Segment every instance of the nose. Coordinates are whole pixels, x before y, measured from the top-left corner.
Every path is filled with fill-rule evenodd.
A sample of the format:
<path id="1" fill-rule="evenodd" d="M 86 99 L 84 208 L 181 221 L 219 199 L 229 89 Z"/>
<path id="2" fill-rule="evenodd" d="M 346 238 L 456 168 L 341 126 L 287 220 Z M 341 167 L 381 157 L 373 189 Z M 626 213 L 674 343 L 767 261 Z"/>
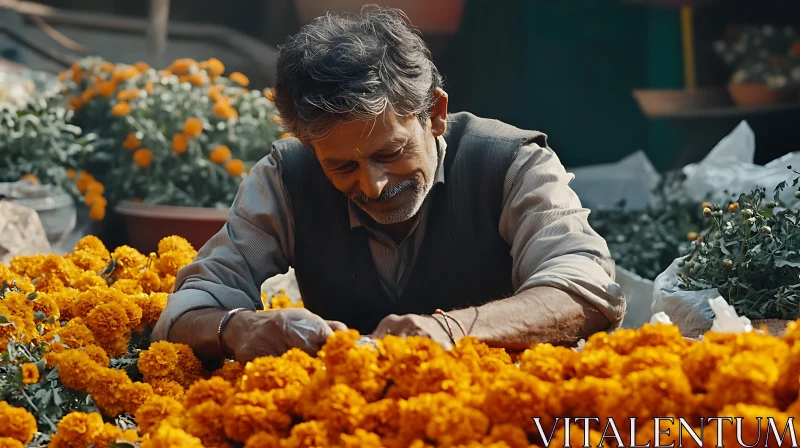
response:
<path id="1" fill-rule="evenodd" d="M 372 164 L 368 163 L 363 165 L 359 182 L 360 189 L 366 196 L 373 200 L 378 198 L 388 181 L 384 168 L 379 164 Z"/>

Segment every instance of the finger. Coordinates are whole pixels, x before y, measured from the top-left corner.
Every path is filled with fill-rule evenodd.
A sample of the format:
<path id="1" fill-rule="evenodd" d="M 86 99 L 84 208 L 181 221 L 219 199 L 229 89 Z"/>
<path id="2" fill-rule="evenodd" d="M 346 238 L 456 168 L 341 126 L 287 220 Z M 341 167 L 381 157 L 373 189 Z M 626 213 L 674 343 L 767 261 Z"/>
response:
<path id="1" fill-rule="evenodd" d="M 292 346 L 299 348 L 307 353 L 311 355 L 316 355 L 319 350 L 333 333 L 331 327 L 322 319 L 314 315 L 313 317 L 305 319 L 300 319 L 288 322 L 285 328 L 285 332 Z"/>
<path id="2" fill-rule="evenodd" d="M 326 321 L 330 327 L 334 332 L 337 331 L 347 331 L 348 329 L 347 325 L 340 321 L 328 320 Z"/>

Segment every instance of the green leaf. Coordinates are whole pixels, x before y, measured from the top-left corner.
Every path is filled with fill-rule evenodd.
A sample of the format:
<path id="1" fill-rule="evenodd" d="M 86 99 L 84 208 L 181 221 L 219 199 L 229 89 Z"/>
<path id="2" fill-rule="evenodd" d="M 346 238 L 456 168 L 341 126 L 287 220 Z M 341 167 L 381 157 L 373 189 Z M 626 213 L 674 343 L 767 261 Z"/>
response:
<path id="1" fill-rule="evenodd" d="M 0 324 L 9 324 L 10 322 L 8 318 L 5 315 L 1 314 L 0 315 Z"/>
<path id="2" fill-rule="evenodd" d="M 43 320 L 47 317 L 44 312 L 40 311 L 36 311 L 34 314 L 34 318 L 37 320 Z"/>
<path id="3" fill-rule="evenodd" d="M 37 293 L 35 292 L 33 292 L 29 294 L 28 293 L 27 298 L 29 300 L 35 300 L 37 297 Z"/>
<path id="4" fill-rule="evenodd" d="M 775 262 L 775 266 L 779 268 L 782 267 L 788 266 L 798 268 L 800 268 L 800 262 L 795 262 L 783 259 L 777 259 Z"/>
<path id="5" fill-rule="evenodd" d="M 58 406 L 61 406 L 63 402 L 61 395 L 57 389 L 54 389 L 53 399 L 54 403 Z"/>

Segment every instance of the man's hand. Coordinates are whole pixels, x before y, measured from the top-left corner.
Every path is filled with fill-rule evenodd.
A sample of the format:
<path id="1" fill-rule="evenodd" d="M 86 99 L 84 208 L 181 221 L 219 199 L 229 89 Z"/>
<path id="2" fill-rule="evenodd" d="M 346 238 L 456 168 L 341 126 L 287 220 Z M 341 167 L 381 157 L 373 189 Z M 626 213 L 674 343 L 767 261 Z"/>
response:
<path id="1" fill-rule="evenodd" d="M 315 355 L 333 333 L 332 325 L 340 323 L 327 322 L 319 316 L 306 309 L 298 308 L 289 308 L 265 312 L 244 311 L 234 315 L 223 329 L 222 342 L 226 352 L 232 355 L 235 360 L 244 363 L 262 356 L 278 356 L 295 347 L 313 356 Z"/>
<path id="2" fill-rule="evenodd" d="M 377 338 L 381 338 L 388 334 L 400 337 L 415 336 L 420 336 L 427 337 L 438 343 L 446 350 L 452 349 L 452 341 L 447 331 L 445 329 L 447 324 L 433 316 L 427 315 L 410 314 L 402 315 L 391 314 L 383 318 L 371 336 Z M 453 332 L 453 336 L 456 340 L 463 336 L 458 328 L 451 321 L 450 326 Z"/>

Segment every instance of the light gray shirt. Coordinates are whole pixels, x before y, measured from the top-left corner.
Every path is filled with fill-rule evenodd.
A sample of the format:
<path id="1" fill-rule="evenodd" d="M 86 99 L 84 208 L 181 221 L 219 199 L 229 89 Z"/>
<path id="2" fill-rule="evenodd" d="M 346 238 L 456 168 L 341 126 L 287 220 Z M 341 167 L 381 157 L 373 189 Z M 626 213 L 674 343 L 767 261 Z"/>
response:
<path id="1" fill-rule="evenodd" d="M 614 266 L 605 241 L 587 223 L 589 211 L 582 207 L 579 199 L 569 186 L 574 176 L 566 172 L 555 153 L 550 148 L 531 143 L 520 148 L 505 177 L 502 213 L 499 222 L 499 233 L 511 247 L 512 266 L 512 283 L 517 293 L 536 286 L 550 286 L 578 295 L 599 309 L 612 323 L 612 328 L 618 328 L 625 308 L 625 300 L 620 288 L 614 281 Z M 279 153 L 273 153 L 260 161 L 242 183 L 225 226 L 200 249 L 195 260 L 179 272 L 173 293 L 152 334 L 153 340 L 167 339 L 172 324 L 187 311 L 210 307 L 261 309 L 260 286 L 267 278 L 287 272 L 294 263 L 294 219 L 281 176 L 282 162 Z M 383 287 L 391 297 L 399 297 L 411 272 L 424 237 L 430 201 L 425 201 L 411 232 L 399 244 L 372 226 L 350 201 L 350 228 L 364 227 L 368 230 L 371 253 Z M 443 165 L 447 142 L 438 137 L 439 164 L 435 178 L 436 183 L 446 183 Z"/>

